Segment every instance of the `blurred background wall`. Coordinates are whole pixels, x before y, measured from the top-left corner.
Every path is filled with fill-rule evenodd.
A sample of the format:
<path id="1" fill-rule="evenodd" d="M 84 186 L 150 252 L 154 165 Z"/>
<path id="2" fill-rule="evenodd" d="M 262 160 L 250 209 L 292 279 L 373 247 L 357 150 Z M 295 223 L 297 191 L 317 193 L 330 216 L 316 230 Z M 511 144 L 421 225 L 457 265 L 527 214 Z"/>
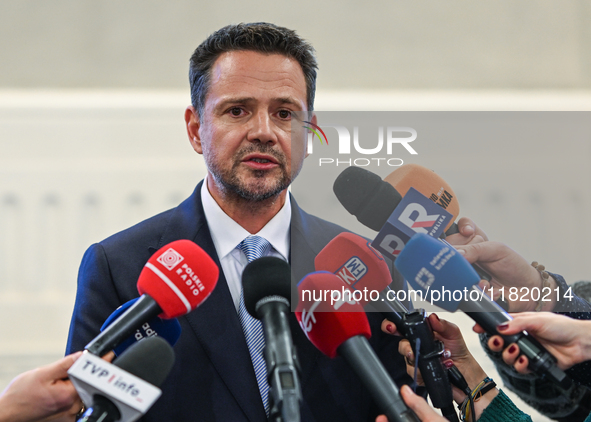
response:
<path id="1" fill-rule="evenodd" d="M 84 250 L 94 242 L 179 203 L 205 174 L 202 159 L 190 149 L 183 123 L 183 110 L 189 103 L 187 75 L 189 57 L 196 46 L 210 33 L 229 23 L 268 21 L 294 29 L 316 47 L 320 67 L 316 108 L 322 110 L 591 110 L 591 0 L 470 2 L 466 1 L 327 1 L 273 2 L 115 0 L 4 0 L 0 7 L 0 321 L 0 390 L 19 372 L 56 359 L 63 354 L 76 286 L 76 273 Z M 490 235 L 574 281 L 590 277 L 586 259 L 588 228 L 586 222 L 591 210 L 589 140 L 556 139 L 560 151 L 526 137 L 516 149 L 484 147 L 480 155 L 478 138 L 470 145 L 452 145 L 442 160 L 413 161 L 433 168 L 453 186 L 463 205 L 463 214 L 473 217 Z M 530 236 L 521 229 L 529 211 L 543 213 L 543 226 L 529 225 Z M 466 337 L 475 344 L 470 322 L 454 316 L 466 327 Z M 560 218 L 563 207 L 569 218 Z"/>

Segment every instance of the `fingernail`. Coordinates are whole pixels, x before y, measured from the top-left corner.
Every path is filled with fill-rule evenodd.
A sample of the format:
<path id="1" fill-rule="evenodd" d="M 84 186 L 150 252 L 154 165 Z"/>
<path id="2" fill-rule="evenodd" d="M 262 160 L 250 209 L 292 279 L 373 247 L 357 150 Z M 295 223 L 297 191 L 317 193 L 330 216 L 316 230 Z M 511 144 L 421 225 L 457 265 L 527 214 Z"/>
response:
<path id="1" fill-rule="evenodd" d="M 449 350 L 445 349 L 443 353 L 443 357 L 446 358 L 450 358 L 451 356 L 451 352 Z"/>
<path id="2" fill-rule="evenodd" d="M 503 331 L 509 328 L 509 327 L 508 323 L 505 323 L 498 325 L 497 328 L 499 331 Z"/>
<path id="3" fill-rule="evenodd" d="M 501 344 L 499 340 L 500 339 L 494 338 L 493 340 L 493 344 L 495 347 L 499 347 Z"/>
<path id="4" fill-rule="evenodd" d="M 522 356 L 520 356 L 518 360 L 518 361 L 520 364 L 524 364 L 525 362 L 525 358 Z"/>
<path id="5" fill-rule="evenodd" d="M 465 255 L 466 251 L 463 249 L 457 249 L 457 250 L 460 254 Z"/>
<path id="6" fill-rule="evenodd" d="M 437 314 L 433 313 L 432 315 L 438 320 L 436 321 L 440 321 L 440 319 Z"/>
<path id="7" fill-rule="evenodd" d="M 515 345 L 511 345 L 508 350 L 509 355 L 510 354 L 512 354 L 516 351 L 516 347 Z"/>
<path id="8" fill-rule="evenodd" d="M 391 334 L 395 332 L 395 328 L 394 324 L 389 323 L 389 324 L 386 325 L 386 329 L 390 334 L 391 332 Z"/>
<path id="9" fill-rule="evenodd" d="M 454 366 L 454 362 L 452 360 L 448 360 L 444 362 L 444 364 L 448 369 Z"/>

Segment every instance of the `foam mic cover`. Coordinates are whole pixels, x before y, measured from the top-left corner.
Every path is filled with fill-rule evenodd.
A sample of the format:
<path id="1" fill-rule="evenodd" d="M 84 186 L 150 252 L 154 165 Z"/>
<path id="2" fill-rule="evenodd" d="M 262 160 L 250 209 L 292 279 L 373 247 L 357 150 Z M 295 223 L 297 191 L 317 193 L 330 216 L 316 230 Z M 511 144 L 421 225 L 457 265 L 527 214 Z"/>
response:
<path id="1" fill-rule="evenodd" d="M 139 328 L 135 332 L 113 349 L 116 356 L 120 355 L 128 348 L 139 341 L 152 336 L 159 336 L 168 342 L 171 346 L 175 345 L 179 338 L 181 333 L 181 326 L 177 319 L 172 319 L 164 320 L 158 317 L 154 317 Z M 134 298 L 119 307 L 106 319 L 101 328 L 101 332 L 105 330 L 112 323 L 116 320 L 140 298 Z"/>
<path id="2" fill-rule="evenodd" d="M 383 181 L 378 175 L 359 167 L 348 167 L 336 179 L 333 186 L 333 190 L 338 199 L 347 211 L 353 215 L 364 225 L 378 232 L 394 210 L 402 198 L 401 194 L 390 184 Z"/>
<path id="3" fill-rule="evenodd" d="M 175 360 L 174 351 L 168 342 L 159 337 L 150 337 L 132 345 L 120 356 L 113 361 L 113 364 L 117 366 L 155 386 L 159 387 L 167 377 L 173 367 Z"/>
<path id="4" fill-rule="evenodd" d="M 147 262 L 139 277 L 137 287 L 140 294 L 147 294 L 157 302 L 162 311 L 161 317 L 167 319 L 174 318 L 188 313 L 201 304 L 211 293 L 215 287 L 219 276 L 219 269 L 212 259 L 204 250 L 194 243 L 188 240 L 177 240 L 159 249 Z"/>
<path id="5" fill-rule="evenodd" d="M 245 268 L 242 275 L 242 283 L 245 306 L 250 315 L 257 319 L 257 303 L 266 297 L 279 296 L 291 304 L 291 269 L 289 264 L 280 258 L 274 257 L 263 257 L 250 262 Z"/>
<path id="6" fill-rule="evenodd" d="M 315 258 L 314 262 L 316 271 L 326 271 L 336 274 L 342 281 L 355 290 L 363 291 L 364 289 L 373 290 L 380 292 L 386 289 L 392 281 L 389 267 L 382 254 L 372 247 L 369 241 L 360 236 L 353 233 L 343 232 L 338 235 L 327 244 Z M 367 304 L 362 301 L 361 305 Z"/>
<path id="7" fill-rule="evenodd" d="M 295 312 L 296 317 L 308 339 L 323 353 L 332 358 L 336 357 L 339 346 L 352 337 L 361 335 L 369 339 L 371 335 L 371 330 L 362 306 L 354 301 L 336 300 L 336 295 L 326 294 L 327 291 L 344 293 L 345 288 L 342 281 L 334 274 L 327 272 L 312 272 L 301 280 L 298 286 L 299 302 Z"/>
<path id="8" fill-rule="evenodd" d="M 464 297 L 463 295 L 458 299 L 454 292 L 463 292 L 479 282 L 480 278 L 472 266 L 455 248 L 432 237 L 418 232 L 407 244 L 394 263 L 396 267 L 414 289 L 422 291 L 425 299 L 446 310 L 453 312 L 457 309 Z"/>
<path id="9" fill-rule="evenodd" d="M 441 206 L 453 216 L 446 229 L 448 229 L 458 217 L 460 212 L 460 207 L 456 195 L 447 182 L 430 169 L 416 164 L 405 164 L 394 171 L 384 178 L 384 181 L 391 184 L 403 197 L 411 187 L 415 189 Z"/>

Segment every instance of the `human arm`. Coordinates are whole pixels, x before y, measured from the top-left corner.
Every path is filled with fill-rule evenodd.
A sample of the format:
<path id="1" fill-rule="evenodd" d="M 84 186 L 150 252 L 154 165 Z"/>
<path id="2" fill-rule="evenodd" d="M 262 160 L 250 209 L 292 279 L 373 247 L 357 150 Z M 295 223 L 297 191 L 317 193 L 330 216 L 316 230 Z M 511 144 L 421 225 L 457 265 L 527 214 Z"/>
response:
<path id="1" fill-rule="evenodd" d="M 56 362 L 24 373 L 16 377 L 0 395 L 0 422 L 66 421 L 74 421 L 76 413 L 82 408 L 82 403 L 71 381 L 67 379 L 67 371 L 80 356 L 81 352 L 64 357 Z"/>

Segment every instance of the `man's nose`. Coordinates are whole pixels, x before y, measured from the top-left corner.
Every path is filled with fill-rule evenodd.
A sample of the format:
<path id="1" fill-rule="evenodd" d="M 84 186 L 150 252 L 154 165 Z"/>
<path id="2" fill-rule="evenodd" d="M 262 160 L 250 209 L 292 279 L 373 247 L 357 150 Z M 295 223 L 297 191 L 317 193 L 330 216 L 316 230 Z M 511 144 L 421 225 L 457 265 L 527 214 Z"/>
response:
<path id="1" fill-rule="evenodd" d="M 278 142 L 277 136 L 272 118 L 267 112 L 260 112 L 255 114 L 251 120 L 251 126 L 247 135 L 247 139 L 252 142 L 258 142 L 272 145 Z"/>

